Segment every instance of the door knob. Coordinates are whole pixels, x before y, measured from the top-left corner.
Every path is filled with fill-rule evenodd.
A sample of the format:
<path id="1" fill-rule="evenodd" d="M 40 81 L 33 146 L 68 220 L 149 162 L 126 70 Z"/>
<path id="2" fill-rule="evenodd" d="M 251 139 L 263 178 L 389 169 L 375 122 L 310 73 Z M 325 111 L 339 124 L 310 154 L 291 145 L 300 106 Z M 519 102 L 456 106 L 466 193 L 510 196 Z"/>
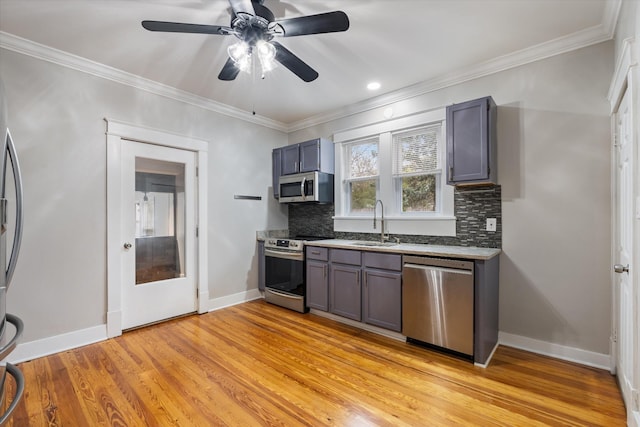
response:
<path id="1" fill-rule="evenodd" d="M 628 263 L 625 267 L 621 264 L 615 264 L 614 267 L 614 271 L 617 273 L 622 273 L 624 272 L 629 273 L 629 265 Z"/>
<path id="2" fill-rule="evenodd" d="M 129 250 L 132 246 L 132 244 L 130 243 L 125 243 L 124 245 L 124 249 L 127 250 Z"/>

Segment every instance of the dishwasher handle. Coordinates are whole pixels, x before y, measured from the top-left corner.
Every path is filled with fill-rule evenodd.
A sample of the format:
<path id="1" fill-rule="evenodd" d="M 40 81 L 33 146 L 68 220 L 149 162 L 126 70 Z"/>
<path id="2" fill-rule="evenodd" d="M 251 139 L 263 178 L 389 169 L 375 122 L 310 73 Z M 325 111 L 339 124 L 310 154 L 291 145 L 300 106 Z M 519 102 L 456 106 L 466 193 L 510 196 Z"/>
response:
<path id="1" fill-rule="evenodd" d="M 470 261 L 454 259 L 437 258 L 420 256 L 404 255 L 403 258 L 403 264 L 416 264 L 422 266 L 429 266 L 460 270 L 474 271 L 474 262 Z"/>
<path id="2" fill-rule="evenodd" d="M 450 273 L 462 275 L 468 275 L 472 276 L 473 274 L 472 270 L 460 269 L 456 269 L 439 267 L 422 265 L 413 264 L 409 264 L 405 263 L 403 266 L 403 269 L 414 269 L 431 271 L 435 271 L 443 273 Z"/>

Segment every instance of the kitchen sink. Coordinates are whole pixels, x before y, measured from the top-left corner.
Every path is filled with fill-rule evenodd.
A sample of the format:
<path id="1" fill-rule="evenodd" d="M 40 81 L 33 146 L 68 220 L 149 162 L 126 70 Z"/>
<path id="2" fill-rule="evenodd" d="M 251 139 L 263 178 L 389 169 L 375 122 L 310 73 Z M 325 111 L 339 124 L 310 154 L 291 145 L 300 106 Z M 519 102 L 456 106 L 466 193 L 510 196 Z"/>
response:
<path id="1" fill-rule="evenodd" d="M 357 246 L 381 247 L 386 247 L 395 246 L 399 244 L 395 242 L 387 242 L 367 241 L 355 241 L 350 244 Z"/>

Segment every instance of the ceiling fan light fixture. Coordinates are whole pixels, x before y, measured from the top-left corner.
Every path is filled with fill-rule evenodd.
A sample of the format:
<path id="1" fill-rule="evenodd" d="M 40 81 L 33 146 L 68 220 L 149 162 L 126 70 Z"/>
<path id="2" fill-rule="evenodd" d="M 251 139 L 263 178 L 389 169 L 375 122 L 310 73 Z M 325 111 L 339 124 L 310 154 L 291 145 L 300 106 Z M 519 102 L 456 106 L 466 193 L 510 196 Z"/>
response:
<path id="1" fill-rule="evenodd" d="M 260 61 L 263 74 L 270 71 L 274 69 L 277 65 L 275 60 L 276 52 L 276 48 L 270 43 L 266 41 L 261 40 L 256 43 L 256 48 L 258 56 Z"/>
<path id="2" fill-rule="evenodd" d="M 228 47 L 227 51 L 229 56 L 234 62 L 235 66 L 242 71 L 246 72 L 250 72 L 251 62 L 251 48 L 246 42 L 242 41 L 232 45 Z"/>

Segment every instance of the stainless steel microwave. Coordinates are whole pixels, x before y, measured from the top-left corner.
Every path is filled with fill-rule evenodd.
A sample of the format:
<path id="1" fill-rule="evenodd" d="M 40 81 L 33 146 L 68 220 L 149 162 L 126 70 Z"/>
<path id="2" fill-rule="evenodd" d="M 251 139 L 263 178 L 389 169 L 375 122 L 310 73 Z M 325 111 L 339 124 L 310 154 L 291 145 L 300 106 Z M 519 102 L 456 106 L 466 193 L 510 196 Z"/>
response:
<path id="1" fill-rule="evenodd" d="M 330 203 L 334 202 L 334 175 L 316 171 L 291 175 L 284 175 L 279 177 L 279 203 L 305 202 Z"/>

